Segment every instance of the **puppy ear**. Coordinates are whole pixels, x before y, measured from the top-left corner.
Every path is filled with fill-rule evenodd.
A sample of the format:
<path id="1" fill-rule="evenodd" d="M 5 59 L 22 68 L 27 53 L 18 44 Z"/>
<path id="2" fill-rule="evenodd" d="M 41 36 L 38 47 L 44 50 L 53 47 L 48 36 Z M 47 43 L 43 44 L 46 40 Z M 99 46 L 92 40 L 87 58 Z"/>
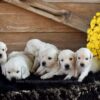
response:
<path id="1" fill-rule="evenodd" d="M 90 59 L 94 58 L 93 57 L 93 53 L 91 51 L 90 53 Z"/>
<path id="2" fill-rule="evenodd" d="M 59 60 L 58 57 L 59 59 L 60 50 L 58 50 L 57 56 L 57 60 Z"/>
<path id="3" fill-rule="evenodd" d="M 1 65 L 1 68 L 2 74 L 6 76 L 6 70 L 5 65 Z"/>
<path id="4" fill-rule="evenodd" d="M 58 65 L 61 66 L 59 59 L 58 61 Z"/>
<path id="5" fill-rule="evenodd" d="M 61 50 L 58 50 L 58 58 L 59 60 L 59 56 L 61 52 Z"/>
<path id="6" fill-rule="evenodd" d="M 30 74 L 29 70 L 25 67 L 23 65 L 21 68 L 21 78 L 23 79 L 27 78 Z"/>
<path id="7" fill-rule="evenodd" d="M 8 48 L 6 46 L 5 51 L 6 53 L 8 49 Z"/>

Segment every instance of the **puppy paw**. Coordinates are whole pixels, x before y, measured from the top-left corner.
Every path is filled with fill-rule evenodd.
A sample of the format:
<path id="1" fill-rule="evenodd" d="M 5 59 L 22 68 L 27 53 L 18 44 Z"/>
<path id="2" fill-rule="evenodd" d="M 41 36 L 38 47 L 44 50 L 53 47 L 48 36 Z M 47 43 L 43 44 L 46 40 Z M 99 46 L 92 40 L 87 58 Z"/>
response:
<path id="1" fill-rule="evenodd" d="M 79 77 L 78 82 L 82 82 L 83 79 L 80 78 Z"/>
<path id="2" fill-rule="evenodd" d="M 39 70 L 35 70 L 37 71 L 33 73 L 36 75 L 39 75 L 40 71 L 39 73 Z"/>
<path id="3" fill-rule="evenodd" d="M 49 78 L 45 75 L 44 75 L 39 78 L 43 79 L 47 79 Z"/>
<path id="4" fill-rule="evenodd" d="M 69 75 L 65 77 L 64 80 L 69 79 L 71 79 L 71 76 Z"/>
<path id="5" fill-rule="evenodd" d="M 34 75 L 38 75 L 38 73 L 36 72 L 34 72 Z"/>

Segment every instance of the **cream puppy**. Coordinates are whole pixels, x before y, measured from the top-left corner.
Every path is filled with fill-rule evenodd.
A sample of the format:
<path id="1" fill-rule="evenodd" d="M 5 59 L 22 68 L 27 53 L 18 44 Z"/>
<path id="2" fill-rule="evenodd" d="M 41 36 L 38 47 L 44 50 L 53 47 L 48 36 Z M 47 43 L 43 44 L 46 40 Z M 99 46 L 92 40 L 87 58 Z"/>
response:
<path id="1" fill-rule="evenodd" d="M 39 55 L 41 51 L 45 51 L 44 50 L 49 48 L 49 49 L 53 48 L 57 48 L 55 46 L 49 43 L 44 43 L 46 42 L 41 41 L 38 39 L 32 39 L 27 42 L 27 43 L 24 51 L 29 53 L 33 55 L 34 59 L 35 58 L 33 67 L 32 68 L 32 72 L 34 73 L 39 66 L 40 62 L 40 60 Z"/>
<path id="2" fill-rule="evenodd" d="M 60 70 L 58 71 L 58 75 L 66 74 L 67 76 L 63 79 L 65 80 L 66 79 L 70 79 L 73 75 L 74 77 L 75 69 L 75 53 L 71 50 L 65 49 L 67 50 L 64 50 L 60 51 L 58 58 L 59 63 L 60 67 Z"/>
<path id="3" fill-rule="evenodd" d="M 26 55 L 24 53 L 18 52 L 20 53 L 16 52 L 13 52 L 9 54 L 8 61 L 4 64 L 2 66 L 2 72 L 6 77 L 8 80 L 17 79 L 23 79 L 27 78 L 30 74 L 30 71 L 29 71 L 33 64 L 31 59 Z"/>
<path id="4" fill-rule="evenodd" d="M 94 74 L 95 73 L 99 71 L 100 71 L 100 59 L 96 58 L 98 57 L 93 57 L 92 61 L 92 65 L 91 70 Z"/>
<path id="5" fill-rule="evenodd" d="M 91 69 L 93 56 L 92 52 L 88 49 L 86 48 L 80 48 L 80 49 L 76 51 L 76 57 L 77 61 L 76 59 L 76 65 L 78 72 L 78 74 L 80 74 L 78 81 L 81 82 L 82 82 L 85 77 L 87 76 Z"/>
<path id="6" fill-rule="evenodd" d="M 4 42 L 0 42 L 0 63 L 1 65 L 7 61 L 7 52 L 6 54 L 7 50 L 7 47 L 5 43 Z"/>
<path id="7" fill-rule="evenodd" d="M 27 53 L 28 53 L 32 54 L 35 59 L 34 62 L 34 64 L 31 71 L 34 72 L 35 72 L 37 68 L 39 65 L 39 56 L 38 58 L 40 50 L 43 50 L 45 48 L 46 44 L 46 43 L 41 41 L 38 39 L 32 39 L 30 40 L 26 43 L 25 50 L 23 50 Z"/>
<path id="8" fill-rule="evenodd" d="M 39 56 L 40 60 L 40 66 L 37 70 L 36 73 L 43 76 L 39 77 L 42 79 L 47 79 L 52 78 L 59 69 L 58 60 L 58 52 L 59 52 L 57 48 L 55 47 L 51 47 L 53 48 L 48 48 L 40 52 Z"/>

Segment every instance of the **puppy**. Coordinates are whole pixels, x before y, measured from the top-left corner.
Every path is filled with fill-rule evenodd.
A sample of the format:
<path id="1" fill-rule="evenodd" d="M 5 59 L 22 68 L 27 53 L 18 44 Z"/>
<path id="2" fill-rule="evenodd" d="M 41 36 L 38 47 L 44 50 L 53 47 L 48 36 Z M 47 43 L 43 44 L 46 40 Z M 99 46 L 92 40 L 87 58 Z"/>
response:
<path id="1" fill-rule="evenodd" d="M 100 71 L 100 59 L 96 58 L 98 57 L 93 57 L 92 62 L 91 72 L 95 73 Z"/>
<path id="2" fill-rule="evenodd" d="M 13 53 L 10 53 L 8 57 L 8 61 L 4 64 L 2 66 L 2 72 L 6 77 L 7 79 L 11 81 L 11 80 L 16 79 L 23 79 L 27 78 L 30 74 L 30 71 L 29 71 L 33 64 L 32 65 L 32 60 L 26 55 L 24 53 L 18 52 L 20 53 L 16 52 L 11 52 Z"/>
<path id="3" fill-rule="evenodd" d="M 55 47 L 51 47 L 53 48 L 48 48 L 44 50 L 39 53 L 40 62 L 40 66 L 37 70 L 36 73 L 40 75 L 42 76 L 39 78 L 43 79 L 47 79 L 52 78 L 59 69 L 58 62 L 58 54 L 59 50 Z"/>
<path id="4" fill-rule="evenodd" d="M 33 67 L 32 68 L 32 72 L 34 73 L 39 66 L 40 63 L 39 58 L 40 60 L 39 55 L 40 52 L 46 50 L 44 49 L 52 48 L 56 48 L 54 45 L 47 43 L 44 42 L 39 40 L 40 39 L 31 39 L 33 40 L 29 40 L 27 43 L 24 51 L 33 55 L 34 59 L 35 58 Z"/>
<path id="5" fill-rule="evenodd" d="M 75 66 L 75 53 L 72 51 L 67 49 L 65 50 L 60 51 L 58 58 L 59 63 L 60 67 L 60 70 L 58 71 L 58 75 L 66 74 L 67 75 L 64 79 L 64 80 L 69 79 L 73 76 L 74 76 Z"/>
<path id="6" fill-rule="evenodd" d="M 27 42 L 27 43 L 24 51 L 29 53 L 33 55 L 34 56 L 38 56 L 40 50 L 43 49 L 44 49 L 44 48 L 46 44 L 46 43 L 41 41 L 38 39 L 32 39 Z"/>
<path id="7" fill-rule="evenodd" d="M 80 48 L 80 49 L 76 51 L 76 68 L 77 66 L 78 76 L 80 74 L 78 81 L 81 82 L 82 82 L 85 77 L 87 76 L 91 69 L 93 56 L 92 52 L 88 49 L 86 48 Z"/>
<path id="8" fill-rule="evenodd" d="M 7 61 L 7 52 L 6 54 L 7 50 L 7 47 L 5 43 L 4 42 L 0 42 L 0 63 L 1 65 Z"/>

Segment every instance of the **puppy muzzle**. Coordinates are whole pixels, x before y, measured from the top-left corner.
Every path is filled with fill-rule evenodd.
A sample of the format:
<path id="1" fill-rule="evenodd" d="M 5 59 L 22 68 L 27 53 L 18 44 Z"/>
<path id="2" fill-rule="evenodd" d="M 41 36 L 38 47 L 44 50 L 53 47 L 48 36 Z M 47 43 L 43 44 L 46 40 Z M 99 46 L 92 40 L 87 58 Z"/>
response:
<path id="1" fill-rule="evenodd" d="M 84 63 L 80 63 L 80 66 L 83 67 L 86 65 Z"/>
<path id="2" fill-rule="evenodd" d="M 42 66 L 46 66 L 46 62 L 44 60 L 42 63 Z"/>
<path id="3" fill-rule="evenodd" d="M 65 69 L 68 70 L 70 66 L 69 64 L 65 64 Z"/>
<path id="4" fill-rule="evenodd" d="M 15 82 L 16 80 L 15 76 L 14 78 L 13 76 L 11 79 L 12 82 Z"/>
<path id="5" fill-rule="evenodd" d="M 2 54 L 0 52 L 0 58 L 2 58 Z"/>

